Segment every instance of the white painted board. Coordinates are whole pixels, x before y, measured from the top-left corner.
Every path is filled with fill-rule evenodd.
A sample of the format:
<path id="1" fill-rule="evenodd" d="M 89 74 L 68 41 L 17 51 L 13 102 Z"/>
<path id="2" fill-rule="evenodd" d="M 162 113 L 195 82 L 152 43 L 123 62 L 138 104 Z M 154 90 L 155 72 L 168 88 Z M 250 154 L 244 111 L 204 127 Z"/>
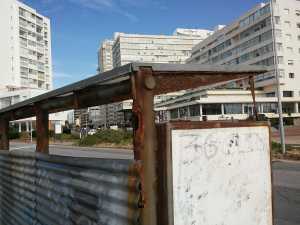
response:
<path id="1" fill-rule="evenodd" d="M 268 127 L 239 127 L 233 128 L 194 129 L 188 130 L 172 130 L 172 161 L 173 183 L 174 225 L 272 225 L 272 206 L 271 175 L 269 133 Z"/>
<path id="2" fill-rule="evenodd" d="M 62 125 L 60 123 L 56 123 L 55 126 L 55 134 L 61 134 L 62 132 Z"/>

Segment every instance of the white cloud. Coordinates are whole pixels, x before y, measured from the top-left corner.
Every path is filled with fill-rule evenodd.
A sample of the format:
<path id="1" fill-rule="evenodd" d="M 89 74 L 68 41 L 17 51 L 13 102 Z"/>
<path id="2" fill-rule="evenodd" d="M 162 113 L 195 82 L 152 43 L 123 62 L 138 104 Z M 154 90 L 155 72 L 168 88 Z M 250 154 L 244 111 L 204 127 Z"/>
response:
<path id="1" fill-rule="evenodd" d="M 98 10 L 100 9 L 107 8 L 111 8 L 115 5 L 114 4 L 113 0 L 68 0 L 73 3 L 79 4 L 85 7 Z"/>
<path id="2" fill-rule="evenodd" d="M 72 78 L 75 77 L 70 74 L 62 72 L 55 72 L 54 70 L 53 74 L 53 78 L 56 79 L 61 79 Z"/>
<path id="3" fill-rule="evenodd" d="M 134 15 L 128 12 L 119 6 L 121 5 L 115 0 L 67 0 L 72 3 L 81 5 L 83 7 L 98 11 L 109 10 L 112 12 L 117 13 L 126 17 L 133 22 L 137 22 L 138 20 L 138 18 Z"/>
<path id="4" fill-rule="evenodd" d="M 102 12 L 107 11 L 124 16 L 133 22 L 138 22 L 138 17 L 131 13 L 127 9 L 133 8 L 134 11 L 138 8 L 154 7 L 160 10 L 165 9 L 164 1 L 160 0 L 65 0 L 66 2 L 79 5 L 82 7 L 90 9 L 96 11 L 100 11 Z M 64 6 L 61 2 L 61 0 L 41 0 L 42 4 L 46 7 L 45 11 L 53 12 L 61 11 Z M 54 9 L 50 8 L 50 5 L 53 5 Z"/>

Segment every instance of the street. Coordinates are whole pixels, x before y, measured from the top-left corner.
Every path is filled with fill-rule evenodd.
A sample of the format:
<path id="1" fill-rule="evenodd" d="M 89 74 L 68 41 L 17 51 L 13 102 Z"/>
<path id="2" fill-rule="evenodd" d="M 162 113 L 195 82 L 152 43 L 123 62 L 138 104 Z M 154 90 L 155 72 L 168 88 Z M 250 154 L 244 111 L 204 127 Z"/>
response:
<path id="1" fill-rule="evenodd" d="M 84 147 L 70 146 L 61 145 L 55 144 L 53 144 L 49 146 L 50 155 L 57 155 L 66 156 L 79 157 L 100 158 L 121 159 L 133 159 L 133 155 L 131 150 L 125 149 L 103 148 Z M 27 144 L 15 142 L 14 142 L 10 144 L 10 149 L 11 151 L 16 150 L 31 151 L 35 151 L 35 145 L 33 144 Z"/>
<path id="2" fill-rule="evenodd" d="M 273 162 L 274 188 L 273 187 L 274 201 L 275 225 L 300 225 L 300 162 Z"/>
<path id="3" fill-rule="evenodd" d="M 273 172 L 274 178 L 273 182 L 274 210 L 274 215 L 275 221 L 274 225 L 300 225 L 300 162 L 287 162 L 277 161 L 273 163 Z M 133 159 L 132 151 L 124 149 L 103 149 L 88 147 L 65 146 L 61 145 L 50 145 L 50 154 L 55 155 L 61 155 L 77 157 L 106 158 Z M 34 151 L 35 145 L 30 144 L 16 143 L 11 143 L 11 150 L 15 150 Z"/>

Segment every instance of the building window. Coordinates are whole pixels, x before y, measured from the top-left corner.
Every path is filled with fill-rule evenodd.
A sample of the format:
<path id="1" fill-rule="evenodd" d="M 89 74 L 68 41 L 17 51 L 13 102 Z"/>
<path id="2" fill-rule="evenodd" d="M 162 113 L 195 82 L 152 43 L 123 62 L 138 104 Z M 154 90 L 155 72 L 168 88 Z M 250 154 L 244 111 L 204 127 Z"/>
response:
<path id="1" fill-rule="evenodd" d="M 293 97 L 293 91 L 283 91 L 283 97 Z"/>
<path id="2" fill-rule="evenodd" d="M 242 104 L 224 104 L 224 113 L 227 114 L 242 114 L 243 110 L 242 109 Z"/>
<path id="3" fill-rule="evenodd" d="M 282 37 L 282 31 L 279 29 L 275 29 L 275 37 L 280 38 Z"/>
<path id="4" fill-rule="evenodd" d="M 198 104 L 194 105 L 190 105 L 189 107 L 190 115 L 192 117 L 196 116 L 200 116 L 200 105 Z"/>
<path id="5" fill-rule="evenodd" d="M 296 14 L 295 12 L 296 16 L 300 16 L 300 10 L 296 10 Z"/>
<path id="6" fill-rule="evenodd" d="M 287 47 L 287 49 L 288 53 L 292 54 L 293 52 L 293 48 L 291 47 Z"/>
<path id="7" fill-rule="evenodd" d="M 297 28 L 299 28 L 300 30 L 300 23 L 297 23 Z"/>
<path id="8" fill-rule="evenodd" d="M 284 12 L 287 16 L 290 12 L 291 11 L 287 8 L 286 9 L 285 7 Z"/>
<path id="9" fill-rule="evenodd" d="M 261 104 L 263 111 L 263 113 L 277 113 L 278 107 L 277 108 L 277 103 L 263 103 Z"/>
<path id="10" fill-rule="evenodd" d="M 222 113 L 222 109 L 221 104 L 203 104 L 202 107 L 202 114 L 205 115 L 221 115 Z"/>
<path id="11" fill-rule="evenodd" d="M 270 93 L 266 93 L 266 97 L 275 97 L 275 92 L 268 92 Z"/>
<path id="12" fill-rule="evenodd" d="M 170 115 L 171 119 L 177 119 L 178 117 L 178 109 L 173 109 L 171 110 L 170 111 Z"/>
<path id="13" fill-rule="evenodd" d="M 294 61 L 292 60 L 288 60 L 288 65 L 294 65 Z"/>
<path id="14" fill-rule="evenodd" d="M 293 73 L 289 73 L 289 78 L 294 79 L 295 78 L 295 74 Z"/>
<path id="15" fill-rule="evenodd" d="M 286 21 L 284 22 L 286 26 L 290 28 L 291 26 L 291 25 L 290 21 Z"/>
<path id="16" fill-rule="evenodd" d="M 283 44 L 281 43 L 276 43 L 277 47 L 278 52 L 279 51 L 282 51 L 283 47 Z"/>
<path id="17" fill-rule="evenodd" d="M 282 109 L 283 113 L 289 114 L 294 113 L 295 113 L 295 103 L 291 103 L 285 102 L 283 103 L 282 104 Z"/>
<path id="18" fill-rule="evenodd" d="M 283 56 L 279 56 L 277 57 L 278 61 L 277 59 L 278 63 L 279 64 L 283 64 Z"/>
<path id="19" fill-rule="evenodd" d="M 292 35 L 290 34 L 286 34 L 286 37 L 287 41 L 291 41 L 292 39 Z"/>
<path id="20" fill-rule="evenodd" d="M 284 78 L 285 76 L 285 71 L 283 69 L 279 69 L 278 72 L 280 78 Z"/>
<path id="21" fill-rule="evenodd" d="M 180 108 L 179 109 L 179 116 L 180 118 L 184 118 L 188 117 L 188 107 L 182 107 Z"/>
<path id="22" fill-rule="evenodd" d="M 19 8 L 19 15 L 25 17 L 25 10 L 21 8 Z"/>
<path id="23" fill-rule="evenodd" d="M 280 17 L 279 16 L 275 16 L 275 24 L 279 25 L 280 23 Z"/>

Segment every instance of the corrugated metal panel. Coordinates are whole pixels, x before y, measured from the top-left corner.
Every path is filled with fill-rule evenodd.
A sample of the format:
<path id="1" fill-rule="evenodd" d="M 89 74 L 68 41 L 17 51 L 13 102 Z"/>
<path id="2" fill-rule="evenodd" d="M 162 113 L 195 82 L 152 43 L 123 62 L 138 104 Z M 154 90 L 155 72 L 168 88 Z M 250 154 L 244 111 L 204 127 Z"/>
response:
<path id="1" fill-rule="evenodd" d="M 1 224 L 13 225 L 28 225 L 32 224 L 43 225 L 67 225 L 76 224 L 93 225 L 97 224 L 106 225 L 116 225 L 139 224 L 139 211 L 138 207 L 139 193 L 139 186 L 138 169 L 133 161 L 127 160 L 89 159 L 42 155 L 43 154 L 15 152 L 11 153 L 4 152 L 0 152 L 0 218 Z"/>

